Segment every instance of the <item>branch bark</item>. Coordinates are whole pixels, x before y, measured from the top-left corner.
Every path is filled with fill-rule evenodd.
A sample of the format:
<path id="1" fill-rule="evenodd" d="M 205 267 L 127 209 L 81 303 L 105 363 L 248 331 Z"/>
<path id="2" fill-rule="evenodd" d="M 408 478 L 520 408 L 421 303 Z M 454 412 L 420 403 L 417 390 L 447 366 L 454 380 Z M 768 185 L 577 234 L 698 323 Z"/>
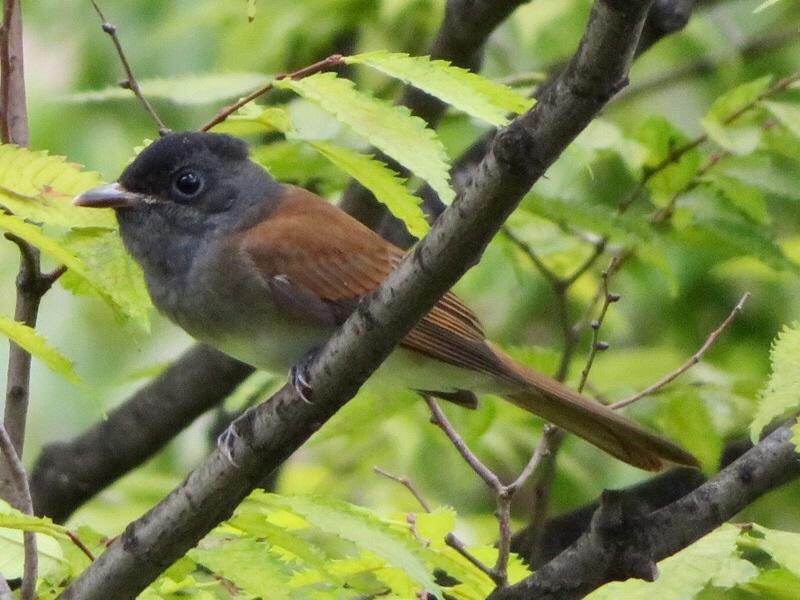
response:
<path id="1" fill-rule="evenodd" d="M 227 446 L 212 453 L 178 488 L 125 531 L 60 597 L 68 599 L 132 598 L 235 508 L 265 474 L 274 469 L 331 417 L 353 394 L 396 344 L 475 261 L 521 198 L 624 82 L 650 3 L 642 0 L 596 0 L 581 45 L 563 75 L 534 109 L 518 118 L 498 134 L 472 183 L 449 209 L 443 213 L 424 240 L 420 242 L 378 289 L 367 297 L 308 365 L 308 381 L 313 392 L 312 403 L 302 402 L 297 391 L 286 385 L 267 402 L 251 409 L 234 423 Z"/>
<path id="2" fill-rule="evenodd" d="M 31 483 L 35 512 L 61 522 L 89 498 L 121 476 L 149 459 L 180 431 L 186 427 L 196 418 L 228 396 L 254 369 L 213 349 L 198 344 L 187 351 L 157 378 L 136 393 L 108 416 L 79 437 L 68 442 L 48 444 L 43 450 L 32 470 Z"/>
<path id="3" fill-rule="evenodd" d="M 591 528 L 567 549 L 523 581 L 493 593 L 489 600 L 579 599 L 607 582 L 646 575 L 655 562 L 663 559 L 686 547 L 735 515 L 766 492 L 800 476 L 800 467 L 789 426 L 782 426 L 710 480 L 670 505 L 650 513 L 634 506 L 631 516 L 626 514 L 632 507 L 619 497 L 626 494 L 607 496 L 593 517 Z"/>

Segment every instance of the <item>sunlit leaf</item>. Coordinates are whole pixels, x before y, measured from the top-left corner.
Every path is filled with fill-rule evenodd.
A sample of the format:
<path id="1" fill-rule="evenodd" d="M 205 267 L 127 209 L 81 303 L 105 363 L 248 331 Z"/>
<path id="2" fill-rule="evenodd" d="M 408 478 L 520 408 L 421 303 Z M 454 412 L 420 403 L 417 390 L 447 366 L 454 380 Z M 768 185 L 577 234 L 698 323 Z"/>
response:
<path id="1" fill-rule="evenodd" d="M 408 54 L 377 51 L 346 57 L 344 61 L 350 64 L 363 64 L 410 84 L 471 115 L 498 126 L 508 123 L 507 113 L 521 113 L 530 109 L 535 102 L 510 88 L 442 60 L 433 60 L 428 57 L 410 56 Z"/>
<path id="2" fill-rule="evenodd" d="M 299 80 L 284 79 L 275 83 L 277 87 L 292 90 L 305 98 L 318 104 L 386 154 L 429 183 L 443 201 L 449 203 L 455 196 L 449 184 L 449 164 L 444 148 L 433 131 L 428 128 L 422 119 L 412 116 L 407 108 L 392 105 L 356 90 L 352 81 L 336 77 L 334 73 L 321 73 Z"/>
<path id="3" fill-rule="evenodd" d="M 320 141 L 308 141 L 310 145 L 372 192 L 377 200 L 385 205 L 393 215 L 402 221 L 414 237 L 421 238 L 427 233 L 429 226 L 422 211 L 420 198 L 409 192 L 404 183 L 388 166 L 373 158 L 343 147 Z"/>
<path id="4" fill-rule="evenodd" d="M 784 327 L 773 343 L 770 353 L 772 372 L 766 386 L 762 392 L 756 413 L 750 427 L 751 439 L 756 443 L 764 428 L 775 419 L 786 414 L 800 406 L 800 327 L 796 324 Z"/>
<path id="5" fill-rule="evenodd" d="M 731 121 L 731 117 L 747 105 L 757 101 L 760 96 L 767 88 L 771 82 L 772 76 L 765 76 L 753 81 L 740 85 L 721 96 L 714 102 L 706 115 L 702 120 L 702 124 L 709 137 L 723 148 L 731 153 L 741 155 L 750 153 L 757 147 L 761 139 L 762 127 L 757 123 L 753 123 L 745 117 L 739 117 Z"/>
<path id="6" fill-rule="evenodd" d="M 788 129 L 797 137 L 800 138 L 800 104 L 774 101 L 764 101 L 762 104 Z"/>

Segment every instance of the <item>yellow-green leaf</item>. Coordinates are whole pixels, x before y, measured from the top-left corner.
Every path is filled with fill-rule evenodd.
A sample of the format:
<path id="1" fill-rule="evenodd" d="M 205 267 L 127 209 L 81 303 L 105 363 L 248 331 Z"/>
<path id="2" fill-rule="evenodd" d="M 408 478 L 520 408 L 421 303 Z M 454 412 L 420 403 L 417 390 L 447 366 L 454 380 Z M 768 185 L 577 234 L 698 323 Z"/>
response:
<path id="1" fill-rule="evenodd" d="M 374 194 L 377 200 L 385 205 L 394 216 L 403 221 L 411 234 L 420 239 L 427 233 L 429 226 L 420 205 L 420 199 L 409 191 L 400 177 L 386 165 L 374 158 L 343 147 L 320 141 L 308 140 L 309 144 L 334 164 L 346 172 Z"/>
<path id="2" fill-rule="evenodd" d="M 36 330 L 24 324 L 5 317 L 0 316 L 0 333 L 6 336 L 39 360 L 52 370 L 72 382 L 79 383 L 79 378 L 75 372 L 73 363 L 54 348 L 48 344 L 46 340 L 36 332 Z"/>
<path id="3" fill-rule="evenodd" d="M 385 51 L 376 51 L 348 57 L 344 59 L 347 64 L 360 64 L 368 66 L 412 85 L 473 116 L 481 119 L 493 125 L 502 126 L 508 122 L 507 113 L 521 113 L 530 109 L 534 104 L 533 100 L 522 95 L 511 88 L 459 67 L 454 66 L 443 60 L 434 60 L 426 56 L 413 56 L 403 53 L 393 53 Z"/>
<path id="4" fill-rule="evenodd" d="M 796 324 L 782 330 L 773 343 L 771 351 L 771 359 L 772 371 L 768 382 L 761 394 L 760 402 L 750 428 L 751 439 L 756 443 L 764 428 L 775 419 L 786 414 L 800 406 L 800 326 Z"/>
<path id="5" fill-rule="evenodd" d="M 455 195 L 449 183 L 449 163 L 443 145 L 436 135 L 420 118 L 413 116 L 407 108 L 393 105 L 356 90 L 353 82 L 338 77 L 332 73 L 319 73 L 300 80 L 285 79 L 276 82 L 276 87 L 289 89 L 320 106 L 386 154 L 426 181 L 445 203 L 450 203 Z"/>
<path id="6" fill-rule="evenodd" d="M 48 517 L 40 517 L 27 515 L 11 506 L 6 502 L 0 499 L 0 528 L 15 529 L 31 532 L 45 534 L 51 537 L 58 539 L 68 540 L 67 529 L 61 525 L 56 524 Z"/>

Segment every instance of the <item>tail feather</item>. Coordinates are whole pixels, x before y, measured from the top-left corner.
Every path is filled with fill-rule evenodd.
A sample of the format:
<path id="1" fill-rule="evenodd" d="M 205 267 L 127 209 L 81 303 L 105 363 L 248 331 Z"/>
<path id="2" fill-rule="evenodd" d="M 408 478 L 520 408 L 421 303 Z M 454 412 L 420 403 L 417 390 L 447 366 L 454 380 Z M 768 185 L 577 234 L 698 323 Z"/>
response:
<path id="1" fill-rule="evenodd" d="M 615 457 L 631 465 L 650 471 L 658 471 L 671 464 L 692 467 L 700 467 L 694 456 L 677 445 L 649 431 L 630 419 L 604 406 L 581 395 L 555 380 L 523 367 L 508 357 L 496 350 L 502 361 L 525 385 L 518 391 L 502 394 L 505 398 L 516 405 L 545 419 L 550 422 L 579 436 Z"/>

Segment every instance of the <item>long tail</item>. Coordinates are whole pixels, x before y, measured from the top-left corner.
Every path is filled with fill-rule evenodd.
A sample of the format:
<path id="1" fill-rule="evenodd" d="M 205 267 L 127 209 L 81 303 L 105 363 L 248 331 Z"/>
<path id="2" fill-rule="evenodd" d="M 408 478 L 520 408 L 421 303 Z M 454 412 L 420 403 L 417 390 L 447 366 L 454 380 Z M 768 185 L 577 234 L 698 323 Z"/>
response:
<path id="1" fill-rule="evenodd" d="M 550 422 L 579 436 L 615 457 L 631 465 L 650 471 L 658 471 L 672 464 L 699 468 L 697 459 L 679 446 L 647 430 L 635 422 L 596 402 L 584 397 L 557 381 L 524 367 L 497 349 L 493 348 L 509 370 L 525 383 L 525 388 L 502 395 L 505 399 L 524 409 L 541 417 Z"/>

